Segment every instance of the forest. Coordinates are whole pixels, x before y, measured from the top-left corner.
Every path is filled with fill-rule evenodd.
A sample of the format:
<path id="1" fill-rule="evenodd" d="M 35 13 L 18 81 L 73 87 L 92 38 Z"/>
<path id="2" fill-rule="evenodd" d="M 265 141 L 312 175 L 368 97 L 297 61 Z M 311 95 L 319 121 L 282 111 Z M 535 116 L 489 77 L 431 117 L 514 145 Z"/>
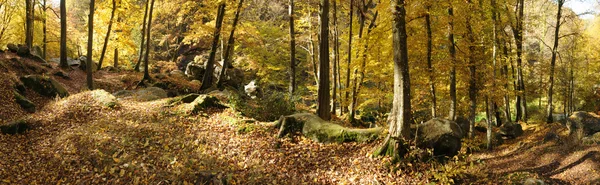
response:
<path id="1" fill-rule="evenodd" d="M 287 184 L 600 184 L 600 45 L 600 1 L 589 0 L 272 0 L 0 0 L 0 168 L 0 184 Z"/>

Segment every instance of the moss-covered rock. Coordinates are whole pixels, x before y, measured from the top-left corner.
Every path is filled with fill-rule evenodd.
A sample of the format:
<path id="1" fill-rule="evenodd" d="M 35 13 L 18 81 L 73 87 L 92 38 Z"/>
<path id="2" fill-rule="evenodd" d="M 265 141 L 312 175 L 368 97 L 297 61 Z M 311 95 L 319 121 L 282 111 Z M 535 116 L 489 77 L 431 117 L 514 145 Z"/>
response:
<path id="1" fill-rule="evenodd" d="M 11 134 L 9 135 L 19 134 L 23 133 L 30 129 L 30 124 L 23 120 L 19 120 L 17 121 L 12 122 L 2 125 L 0 125 L 0 132 L 3 134 Z"/>
<path id="2" fill-rule="evenodd" d="M 300 113 L 287 116 L 283 116 L 276 122 L 275 127 L 279 127 L 278 137 L 283 137 L 288 134 L 293 133 L 301 133 L 306 137 L 318 142 L 326 143 L 339 142 L 365 142 L 372 141 L 378 138 L 382 128 L 358 129 L 353 129 L 345 127 L 325 121 L 313 114 L 307 113 Z"/>
<path id="3" fill-rule="evenodd" d="M 184 112 L 192 114 L 197 114 L 197 113 L 207 109 L 208 108 L 226 108 L 226 106 L 222 104 L 221 103 L 216 97 L 208 95 L 199 95 L 194 101 L 185 105 L 184 104 L 183 110 Z"/>
<path id="4" fill-rule="evenodd" d="M 200 94 L 193 93 L 185 95 L 176 97 L 175 97 L 169 100 L 168 103 L 170 106 L 175 105 L 181 103 L 189 103 L 193 102 L 196 98 L 200 96 Z"/>
<path id="5" fill-rule="evenodd" d="M 596 133 L 600 132 L 600 116 L 592 113 L 582 112 L 575 112 L 567 119 L 567 123 L 566 125 L 569 131 L 569 140 L 574 144 L 578 144 L 582 142 L 583 138 L 591 136 Z"/>
<path id="6" fill-rule="evenodd" d="M 104 106 L 110 108 L 115 108 L 119 106 L 119 104 L 116 97 L 104 90 L 100 89 L 101 90 L 95 90 L 90 92 L 93 99 Z"/>
<path id="7" fill-rule="evenodd" d="M 14 96 L 17 103 L 18 104 L 26 111 L 30 113 L 32 113 L 36 111 L 36 109 L 35 104 L 22 95 L 17 92 L 18 91 L 13 91 Z"/>
<path id="8" fill-rule="evenodd" d="M 460 126 L 455 122 L 450 120 L 435 118 L 417 126 L 417 145 L 421 148 L 429 148 L 433 149 L 434 155 L 437 156 L 453 156 L 457 154 L 461 147 L 461 139 L 464 134 Z"/>
<path id="9" fill-rule="evenodd" d="M 57 81 L 51 78 L 46 76 L 36 75 L 28 75 L 20 78 L 20 79 L 26 87 L 31 89 L 36 92 L 42 95 L 49 97 L 53 97 L 57 96 L 64 97 L 68 96 L 69 94 L 65 87 Z"/>

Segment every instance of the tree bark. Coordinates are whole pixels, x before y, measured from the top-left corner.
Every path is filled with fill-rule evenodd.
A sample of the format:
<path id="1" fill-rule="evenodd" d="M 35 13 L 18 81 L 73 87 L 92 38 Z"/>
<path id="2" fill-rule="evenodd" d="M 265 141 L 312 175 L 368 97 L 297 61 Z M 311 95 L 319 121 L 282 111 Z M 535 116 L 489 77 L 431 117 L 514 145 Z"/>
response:
<path id="1" fill-rule="evenodd" d="M 34 8 L 35 4 L 34 4 L 33 0 L 25 0 L 26 7 L 25 12 L 26 10 L 26 23 L 25 38 L 25 42 L 26 46 L 30 49 L 32 49 L 33 43 L 33 36 L 34 16 Z"/>
<path id="2" fill-rule="evenodd" d="M 451 59 L 450 83 L 450 93 L 449 91 L 451 101 L 450 104 L 450 108 L 449 112 L 448 119 L 453 120 L 457 119 L 456 118 L 456 108 L 457 104 L 456 89 L 456 64 L 457 60 L 456 57 L 456 53 L 454 37 L 454 21 L 453 8 L 451 4 L 448 9 L 448 13 L 450 18 L 449 25 L 449 34 L 448 38 L 450 43 L 449 51 Z"/>
<path id="3" fill-rule="evenodd" d="M 61 14 L 60 21 L 61 27 L 60 48 L 60 62 L 59 66 L 62 68 L 68 68 L 69 66 L 67 59 L 67 48 L 66 44 L 67 40 L 66 36 L 67 32 L 67 25 L 66 4 L 66 0 L 61 0 L 60 3 L 60 16 Z"/>
<path id="4" fill-rule="evenodd" d="M 93 79 L 92 72 L 93 42 L 93 34 L 94 22 L 95 0 L 91 0 L 90 2 L 89 9 L 88 29 L 88 33 L 87 54 L 87 61 L 86 65 L 87 75 L 87 86 L 89 90 L 93 90 Z"/>
<path id="5" fill-rule="evenodd" d="M 515 103 L 516 109 L 516 121 L 526 121 L 527 117 L 527 113 L 526 106 L 527 103 L 525 97 L 525 88 L 523 80 L 522 62 L 523 56 L 522 57 L 523 49 L 523 38 L 524 0 L 519 0 L 517 7 L 516 25 L 512 26 L 513 30 L 513 34 L 514 36 L 517 49 L 517 87 L 516 92 L 517 90 L 516 105 Z"/>
<path id="6" fill-rule="evenodd" d="M 149 74 L 149 59 L 151 35 L 152 22 L 153 10 L 155 0 L 152 0 L 152 1 L 149 8 L 149 13 L 147 29 L 146 44 L 146 50 L 144 58 L 144 75 L 142 81 L 147 80 L 151 80 L 151 78 Z"/>
<path id="7" fill-rule="evenodd" d="M 476 65 L 477 65 L 475 60 L 476 52 L 475 44 L 476 44 L 474 32 L 471 24 L 471 15 L 466 18 L 467 35 L 465 36 L 468 38 L 469 44 L 468 48 L 469 52 L 468 58 L 469 78 L 469 90 L 468 94 L 470 102 L 469 126 L 469 137 L 472 138 L 474 137 L 474 132 L 475 120 L 477 105 L 477 78 Z M 468 6 L 471 7 L 472 5 L 472 0 L 467 0 Z M 472 7 L 468 9 L 473 10 Z"/>
<path id="8" fill-rule="evenodd" d="M 397 159 L 403 155 L 401 152 L 405 149 L 400 147 L 403 146 L 403 142 L 409 140 L 410 134 L 410 121 L 412 120 L 411 109 L 410 81 L 408 61 L 407 36 L 406 31 L 406 13 L 404 0 L 394 0 L 391 5 L 392 11 L 392 15 L 394 15 L 394 22 L 392 30 L 393 37 L 394 83 L 394 90 L 393 107 L 388 119 L 389 127 L 389 133 L 381 147 L 376 151 L 375 155 L 387 155 Z"/>
<path id="9" fill-rule="evenodd" d="M 432 118 L 436 118 L 437 116 L 436 110 L 437 104 L 435 84 L 435 80 L 432 63 L 432 53 L 433 43 L 431 24 L 431 20 L 429 10 L 430 12 L 431 6 L 427 4 L 426 10 L 427 8 L 427 12 L 425 15 L 427 38 L 427 63 L 429 75 L 430 97 L 431 95 L 431 112 Z"/>
<path id="10" fill-rule="evenodd" d="M 109 23 L 108 28 L 103 46 L 97 70 L 100 70 L 102 66 L 102 65 L 105 55 L 110 36 L 111 31 L 114 17 L 116 9 L 116 0 L 112 0 L 112 6 L 111 17 Z"/>
<path id="11" fill-rule="evenodd" d="M 139 56 L 138 60 L 134 68 L 135 71 L 139 71 L 139 68 L 144 55 L 144 51 L 146 31 L 146 27 L 148 11 L 148 7 L 150 4 L 150 0 L 147 0 L 146 3 L 145 9 L 144 18 L 142 26 L 141 36 L 142 36 L 141 40 Z"/>
<path id="12" fill-rule="evenodd" d="M 225 52 L 223 65 L 220 72 L 219 77 L 217 81 L 217 87 L 221 87 L 226 79 L 225 78 L 227 70 L 231 64 L 232 53 L 234 48 L 234 44 L 235 38 L 234 36 L 235 32 L 239 19 L 239 15 L 240 15 L 244 0 L 240 0 L 236 11 L 231 31 L 228 39 L 227 46 Z M 294 52 L 295 54 L 295 50 L 294 48 Z"/>
<path id="13" fill-rule="evenodd" d="M 118 50 L 116 47 L 114 50 L 114 56 L 113 63 L 114 61 L 113 67 L 117 70 L 118 70 L 118 66 L 119 56 Z"/>
<path id="14" fill-rule="evenodd" d="M 223 0 L 220 5 L 218 7 L 218 11 L 216 20 L 216 24 L 212 46 L 208 61 L 207 62 L 205 74 L 204 74 L 201 87 L 200 86 L 200 91 L 206 90 L 207 89 L 211 87 L 213 82 L 215 57 L 219 39 L 220 37 L 222 24 L 225 13 L 225 8 L 226 4 Z"/>
<path id="15" fill-rule="evenodd" d="M 290 68 L 289 75 L 290 81 L 289 88 L 289 92 L 292 97 L 295 92 L 296 88 L 296 78 L 295 80 L 296 67 L 295 56 L 296 52 L 295 41 L 294 20 L 294 0 L 289 0 L 289 21 L 290 41 Z"/>
<path id="16" fill-rule="evenodd" d="M 554 40 L 554 44 L 552 50 L 552 54 L 550 66 L 549 88 L 548 89 L 548 101 L 546 115 L 546 122 L 548 123 L 552 123 L 553 121 L 553 116 L 552 118 L 553 110 L 553 94 L 554 78 L 554 74 L 556 62 L 559 43 L 559 36 L 561 23 L 562 13 L 562 8 L 565 1 L 566 0 L 558 0 L 558 10 L 556 18 L 556 22 Z"/>
<path id="17" fill-rule="evenodd" d="M 47 53 L 47 0 L 43 0 L 42 4 L 43 18 L 43 31 L 42 56 L 43 59 L 46 59 Z"/>
<path id="18" fill-rule="evenodd" d="M 338 89 L 337 82 L 338 80 L 337 71 L 339 67 L 338 65 L 339 57 L 339 38 L 338 34 L 337 15 L 337 5 L 336 0 L 333 0 L 333 18 L 334 32 L 333 30 L 334 36 L 334 57 L 332 73 L 333 81 L 332 103 L 331 108 L 331 114 L 336 115 L 337 101 L 337 87 Z"/>
<path id="19" fill-rule="evenodd" d="M 343 113 L 348 111 L 349 102 L 350 88 L 351 63 L 352 57 L 351 58 L 352 52 L 353 28 L 353 22 L 354 4 L 354 0 L 350 0 L 349 22 L 349 28 L 348 49 L 347 63 L 346 78 L 346 83 L 344 88 L 345 94 L 344 98 L 342 102 L 342 107 L 341 112 Z"/>
<path id="20" fill-rule="evenodd" d="M 330 99 L 329 66 L 330 62 L 329 57 L 329 16 L 328 18 L 329 10 L 329 0 L 321 0 L 321 22 L 320 27 L 319 62 L 319 73 L 318 104 L 318 108 L 317 110 L 318 116 L 327 121 L 331 119 L 330 108 Z"/>

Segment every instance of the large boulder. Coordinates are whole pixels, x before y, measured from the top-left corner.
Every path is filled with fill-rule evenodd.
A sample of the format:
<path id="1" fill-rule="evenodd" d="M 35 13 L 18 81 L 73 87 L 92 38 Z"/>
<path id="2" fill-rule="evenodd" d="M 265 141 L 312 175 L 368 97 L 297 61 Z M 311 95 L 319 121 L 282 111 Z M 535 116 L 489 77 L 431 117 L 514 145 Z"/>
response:
<path id="1" fill-rule="evenodd" d="M 196 114 L 209 108 L 226 108 L 226 106 L 221 103 L 219 99 L 213 96 L 203 94 L 198 96 L 190 103 L 188 103 L 182 106 L 181 111 L 188 114 Z M 185 100 L 186 97 L 183 97 L 182 100 Z M 188 99 L 192 97 L 187 97 Z"/>
<path id="2" fill-rule="evenodd" d="M 244 73 L 241 69 L 235 68 L 228 68 L 225 75 L 224 83 L 229 85 L 237 89 L 237 88 L 241 88 L 245 79 L 244 78 Z"/>
<path id="3" fill-rule="evenodd" d="M 80 64 L 79 63 L 79 68 L 82 70 L 86 71 L 87 69 L 87 57 L 83 56 L 82 56 L 78 59 Z M 98 64 L 94 61 L 91 62 L 92 71 L 95 72 L 98 68 Z M 72 64 L 71 66 L 73 66 Z"/>
<path id="4" fill-rule="evenodd" d="M 10 52 L 16 53 L 19 49 L 20 48 L 16 45 L 12 43 L 9 43 L 7 46 L 7 47 Z"/>
<path id="5" fill-rule="evenodd" d="M 36 108 L 34 103 L 33 103 L 25 97 L 17 92 L 18 91 L 14 91 L 13 93 L 15 98 L 16 103 L 20 105 L 24 110 L 30 113 L 32 113 L 36 111 Z"/>
<path id="6" fill-rule="evenodd" d="M 593 135 L 598 132 L 600 132 L 600 116 L 592 113 L 583 112 L 579 111 L 581 112 L 576 112 L 571 115 L 567 120 L 567 124 L 566 125 L 569 131 L 569 138 L 574 142 L 578 143 L 585 137 Z"/>
<path id="7" fill-rule="evenodd" d="M 28 75 L 20 78 L 24 85 L 25 86 L 42 95 L 49 97 L 57 97 L 55 96 L 65 97 L 69 95 L 69 94 L 65 87 L 57 81 L 49 77 L 38 75 Z"/>
<path id="8" fill-rule="evenodd" d="M 20 45 L 18 46 L 17 55 L 24 57 L 28 57 L 31 53 L 30 54 L 30 50 L 27 46 L 23 45 Z"/>
<path id="9" fill-rule="evenodd" d="M 522 135 L 523 134 L 523 130 L 521 125 L 518 123 L 507 122 L 501 126 L 499 130 L 499 134 L 503 137 L 510 138 L 510 139 L 518 137 Z"/>
<path id="10" fill-rule="evenodd" d="M 6 124 L 0 125 L 0 133 L 5 134 L 9 134 L 11 135 L 24 133 L 26 131 L 30 129 L 30 124 L 23 120 L 19 120 L 17 121 L 11 122 Z"/>
<path id="11" fill-rule="evenodd" d="M 600 132 L 598 132 L 596 133 L 591 136 L 584 137 L 582 138 L 582 142 L 585 144 L 600 144 Z"/>
<path id="12" fill-rule="evenodd" d="M 36 57 L 42 58 L 43 54 L 43 53 L 42 49 L 38 46 L 34 46 L 31 50 L 31 55 L 38 56 Z"/>
<path id="13" fill-rule="evenodd" d="M 274 124 L 275 128 L 280 128 L 278 135 L 279 138 L 283 137 L 289 134 L 300 133 L 306 137 L 314 141 L 323 143 L 342 142 L 368 142 L 377 139 L 382 130 L 381 127 L 365 129 L 352 129 L 328 122 L 313 114 L 309 113 L 300 113 L 287 116 L 283 116 Z"/>
<path id="14" fill-rule="evenodd" d="M 191 62 L 187 64 L 185 72 L 186 73 L 184 74 L 193 79 L 200 80 L 202 79 L 206 69 L 203 63 Z"/>
<path id="15" fill-rule="evenodd" d="M 433 149 L 434 155 L 437 156 L 452 156 L 456 155 L 460 151 L 461 145 L 461 139 L 464 134 L 460 126 L 455 122 L 450 120 L 435 118 L 417 126 L 417 146 L 424 148 L 429 148 Z"/>

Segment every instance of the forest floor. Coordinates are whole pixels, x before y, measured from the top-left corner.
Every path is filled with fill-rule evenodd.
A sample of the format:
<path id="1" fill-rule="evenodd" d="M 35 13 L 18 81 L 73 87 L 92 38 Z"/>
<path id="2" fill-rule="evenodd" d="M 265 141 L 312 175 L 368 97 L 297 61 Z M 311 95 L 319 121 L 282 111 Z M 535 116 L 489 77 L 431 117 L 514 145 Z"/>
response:
<path id="1" fill-rule="evenodd" d="M 171 98 L 145 102 L 122 99 L 116 108 L 105 107 L 93 98 L 95 91 L 78 93 L 84 84 L 83 72 L 79 69 L 68 72 L 72 80 L 60 79 L 72 95 L 62 99 L 45 99 L 33 92 L 27 92 L 27 97 L 42 107 L 34 114 L 27 114 L 6 100 L 11 100 L 12 86 L 5 81 L 0 84 L 1 103 L 5 105 L 0 111 L 0 123 L 22 118 L 33 124 L 33 128 L 25 133 L 17 135 L 0 135 L 0 184 L 192 184 L 207 178 L 225 181 L 229 184 L 411 184 L 444 183 L 505 184 L 520 183 L 527 178 L 537 178 L 553 184 L 600 184 L 600 145 L 572 147 L 559 140 L 543 143 L 544 135 L 550 131 L 565 135 L 564 127 L 560 125 L 525 124 L 525 135 L 509 141 L 490 152 L 481 150 L 468 154 L 466 148 L 457 156 L 444 164 L 433 161 L 404 161 L 391 166 L 388 158 L 371 158 L 371 154 L 381 141 L 363 144 L 351 143 L 322 144 L 299 136 L 280 139 L 276 137 L 277 131 L 260 122 L 246 121 L 253 120 L 230 108 L 210 108 L 193 115 L 182 113 L 175 106 L 171 106 Z M 104 87 L 111 92 L 131 86 L 141 75 L 129 72 L 121 73 L 101 71 L 96 73 L 96 80 L 105 83 Z M 20 72 L 0 71 L 1 75 L 12 76 Z M 6 57 L 0 54 L 0 62 L 7 62 Z"/>

